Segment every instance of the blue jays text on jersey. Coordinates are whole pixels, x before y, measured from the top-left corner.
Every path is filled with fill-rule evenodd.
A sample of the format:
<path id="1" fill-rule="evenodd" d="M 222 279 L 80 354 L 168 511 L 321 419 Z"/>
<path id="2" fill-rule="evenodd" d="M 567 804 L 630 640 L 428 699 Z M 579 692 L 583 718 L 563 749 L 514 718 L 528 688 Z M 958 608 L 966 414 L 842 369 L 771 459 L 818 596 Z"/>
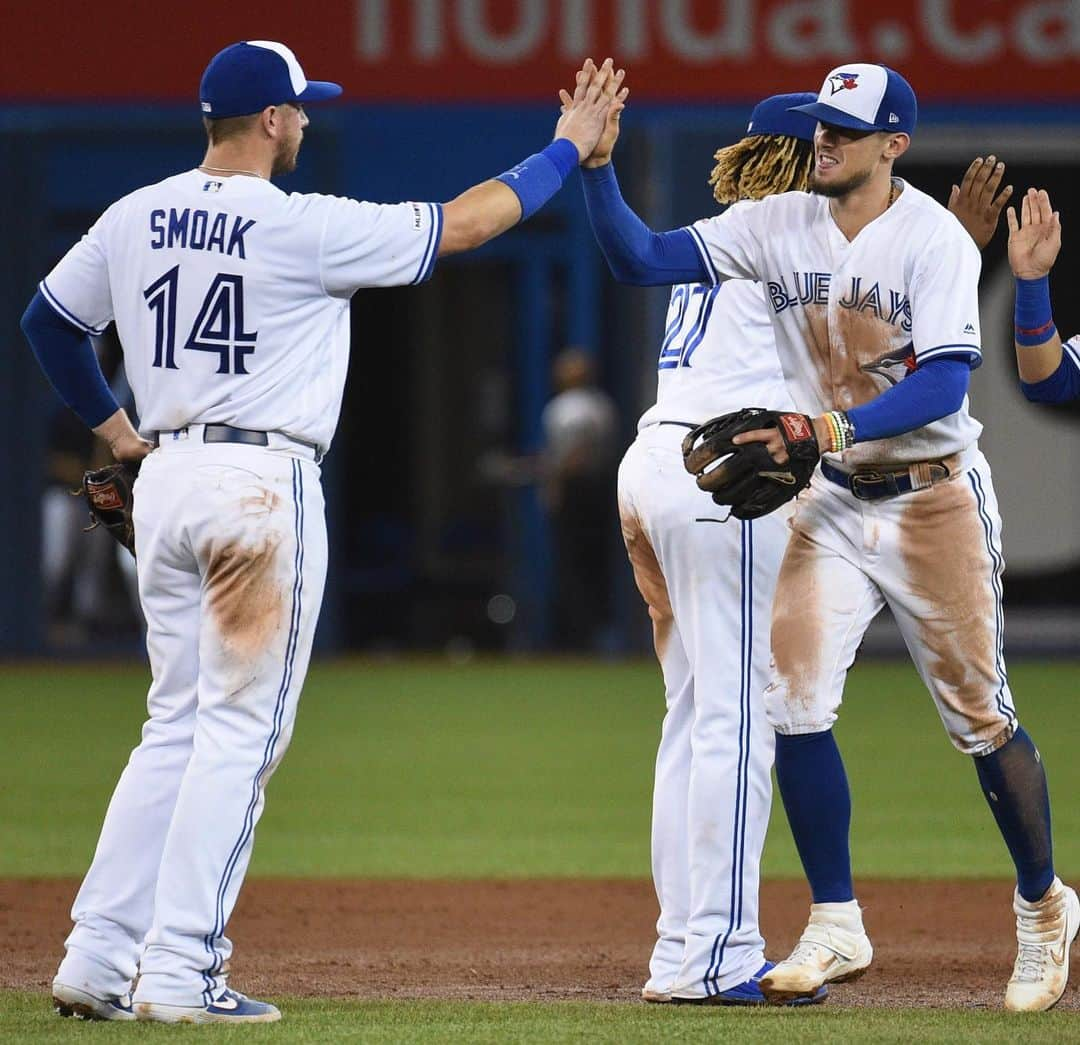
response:
<path id="1" fill-rule="evenodd" d="M 839 307 L 861 312 L 870 311 L 878 318 L 908 332 L 912 331 L 912 319 L 910 301 L 904 292 L 889 288 L 883 290 L 877 281 L 865 288 L 862 276 L 852 276 L 845 294 L 837 300 Z M 811 304 L 828 305 L 832 274 L 827 272 L 808 272 L 792 271 L 790 285 L 784 275 L 766 283 L 774 312 L 778 314 L 794 306 Z"/>
<path id="2" fill-rule="evenodd" d="M 212 218 L 207 210 L 188 208 L 158 209 L 150 211 L 151 250 L 177 247 L 199 250 L 215 251 L 226 255 L 246 259 L 244 236 L 256 223 L 254 219 L 218 212 Z"/>

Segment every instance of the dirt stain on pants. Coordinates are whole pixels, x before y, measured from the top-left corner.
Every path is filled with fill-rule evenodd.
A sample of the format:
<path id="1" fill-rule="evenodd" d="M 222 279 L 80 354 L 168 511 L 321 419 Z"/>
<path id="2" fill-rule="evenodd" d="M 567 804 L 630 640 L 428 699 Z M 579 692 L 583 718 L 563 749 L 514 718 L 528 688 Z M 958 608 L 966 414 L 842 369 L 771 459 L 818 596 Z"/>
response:
<path id="1" fill-rule="evenodd" d="M 654 646 L 658 657 L 662 660 L 670 640 L 673 623 L 673 613 L 665 579 L 654 549 L 637 515 L 628 509 L 620 508 L 620 518 L 622 534 L 637 586 L 647 605 L 653 628 Z"/>

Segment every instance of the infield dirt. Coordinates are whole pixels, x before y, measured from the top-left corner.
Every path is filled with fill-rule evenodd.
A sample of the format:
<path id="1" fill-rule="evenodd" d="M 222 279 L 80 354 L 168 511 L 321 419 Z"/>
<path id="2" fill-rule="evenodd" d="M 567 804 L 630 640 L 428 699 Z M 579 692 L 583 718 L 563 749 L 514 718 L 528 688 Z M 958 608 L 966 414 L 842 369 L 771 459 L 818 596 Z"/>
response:
<path id="1" fill-rule="evenodd" d="M 255 995 L 360 998 L 439 998 L 467 1000 L 558 999 L 636 1001 L 646 976 L 657 906 L 649 882 L 620 880 L 397 881 L 262 880 L 248 882 L 229 929 L 236 948 L 231 977 L 237 988 Z M 861 881 L 860 898 L 876 953 L 873 967 L 858 983 L 833 988 L 830 1006 L 999 1008 L 1016 950 L 1010 884 L 1002 881 Z M 0 942 L 5 958 L 0 973 L 0 988 L 46 991 L 60 955 L 76 884 L 73 880 L 0 880 Z M 772 881 L 763 886 L 762 910 L 770 958 L 786 955 L 807 917 L 808 894 L 803 882 Z M 1077 973 L 1060 1006 L 1080 1010 Z"/>

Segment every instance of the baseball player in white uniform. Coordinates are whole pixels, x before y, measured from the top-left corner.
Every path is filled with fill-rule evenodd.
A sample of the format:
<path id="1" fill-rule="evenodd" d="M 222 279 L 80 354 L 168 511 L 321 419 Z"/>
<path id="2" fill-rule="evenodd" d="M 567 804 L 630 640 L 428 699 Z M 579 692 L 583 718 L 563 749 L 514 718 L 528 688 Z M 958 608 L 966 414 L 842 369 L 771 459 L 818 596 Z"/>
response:
<path id="1" fill-rule="evenodd" d="M 723 284 L 687 283 L 673 287 L 659 355 L 657 401 L 640 418 L 637 438 L 624 455 L 618 483 L 621 526 L 637 584 L 649 608 L 667 703 L 655 772 L 652 826 L 652 866 L 660 910 L 649 978 L 641 993 L 645 1001 L 731 1005 L 765 1004 L 758 982 L 769 969 L 758 924 L 759 864 L 771 807 L 773 736 L 761 704 L 770 661 L 768 628 L 773 592 L 787 540 L 787 513 L 780 512 L 756 521 L 723 525 L 723 516 L 687 480 L 679 446 L 688 429 L 748 401 L 779 409 L 793 409 L 778 360 L 764 292 L 760 283 L 738 280 Z M 815 121 L 787 110 L 815 95 L 777 95 L 754 108 L 745 139 L 717 153 L 713 192 L 722 204 L 808 185 Z M 595 152 L 584 164 L 585 179 L 605 178 L 618 129 L 616 112 Z"/>
<path id="2" fill-rule="evenodd" d="M 1041 758 L 1016 716 L 1002 658 L 1001 526 L 987 463 L 976 446 L 981 427 L 967 412 L 968 371 L 980 362 L 977 291 L 979 254 L 953 215 L 892 173 L 893 162 L 906 150 L 917 119 L 914 93 L 900 75 L 881 66 L 854 63 L 829 72 L 816 102 L 797 108 L 818 120 L 811 194 L 791 193 L 737 206 L 686 229 L 657 235 L 640 223 L 611 186 L 593 186 L 589 200 L 594 229 L 617 277 L 662 284 L 665 270 L 687 271 L 695 247 L 703 282 L 758 278 L 766 287 L 780 364 L 798 410 L 807 413 L 824 454 L 821 469 L 798 504 L 775 596 L 772 629 L 773 672 L 764 700 L 776 738 L 777 781 L 814 898 L 809 924 L 792 955 L 762 976 L 760 988 L 771 1001 L 811 997 L 826 983 L 857 978 L 871 963 L 872 950 L 854 893 L 848 843 L 851 798 L 833 731 L 845 677 L 870 619 L 888 602 L 955 747 L 970 756 L 1016 868 L 1017 959 L 1004 1001 L 1010 1010 L 1043 1010 L 1058 1002 L 1068 978 L 1068 951 L 1080 924 L 1078 897 L 1054 874 L 1048 793 Z M 736 437 L 762 441 L 782 463 L 784 444 L 775 429 Z"/>
<path id="3" fill-rule="evenodd" d="M 552 144 L 499 178 L 475 186 L 449 203 L 374 204 L 327 196 L 282 193 L 269 178 L 293 169 L 307 121 L 304 104 L 341 94 L 337 84 L 307 80 L 293 53 L 280 43 L 253 40 L 225 48 L 208 64 L 199 91 L 210 144 L 200 166 L 139 190 L 114 203 L 43 281 L 22 322 L 34 351 L 62 397 L 108 442 L 117 460 L 142 460 L 134 507 L 138 577 L 153 679 L 143 735 L 114 791 L 91 868 L 73 905 L 73 928 L 52 989 L 57 1012 L 91 1018 L 172 1022 L 262 1022 L 280 1019 L 278 1008 L 229 989 L 226 974 L 232 946 L 224 933 L 248 865 L 266 785 L 288 746 L 311 648 L 328 562 L 319 464 L 330 443 L 341 404 L 349 347 L 349 299 L 361 287 L 416 284 L 430 277 L 436 257 L 473 248 L 529 216 L 549 198 L 597 141 L 622 74 L 586 62 Z M 140 420 L 138 434 L 105 387 L 86 336 L 115 319 Z"/>

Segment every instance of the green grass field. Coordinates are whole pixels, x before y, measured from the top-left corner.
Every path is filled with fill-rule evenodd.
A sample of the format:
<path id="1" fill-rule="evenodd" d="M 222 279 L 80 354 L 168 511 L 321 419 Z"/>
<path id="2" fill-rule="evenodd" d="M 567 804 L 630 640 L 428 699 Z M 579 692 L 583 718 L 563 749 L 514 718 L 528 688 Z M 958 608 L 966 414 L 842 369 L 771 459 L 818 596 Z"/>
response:
<path id="1" fill-rule="evenodd" d="M 433 659 L 407 662 L 344 662 L 315 666 L 307 685 L 291 750 L 271 785 L 251 872 L 252 876 L 430 877 L 647 876 L 650 774 L 663 705 L 658 671 L 652 663 L 521 662 L 498 660 L 457 665 Z M 1018 1026 L 1000 1013 L 841 1011 L 715 1014 L 602 1004 L 327 1003 L 297 1001 L 280 1027 L 245 1030 L 245 1039 L 403 1041 L 678 1041 L 720 1035 L 752 1040 L 950 1041 L 1061 1040 L 1080 1029 L 1068 1012 Z M 140 729 L 146 671 L 113 666 L 7 667 L 0 682 L 0 733 L 7 743 L 0 765 L 0 876 L 71 876 L 85 871 L 110 789 Z M 854 863 L 860 876 L 904 877 L 1007 876 L 1012 869 L 983 802 L 969 760 L 953 752 L 910 665 L 861 664 L 852 674 L 838 732 L 854 790 Z M 1039 743 L 1050 774 L 1059 872 L 1080 877 L 1080 761 L 1072 751 L 1077 664 L 1015 665 L 1011 680 L 1023 721 Z M 39 995 L 0 994 L 0 1038 L 35 1039 L 170 1033 L 162 1028 L 73 1026 L 49 1016 Z M 766 852 L 766 875 L 801 876 L 782 815 L 774 819 Z"/>
<path id="2" fill-rule="evenodd" d="M 140 1024 L 90 1024 L 59 1020 L 48 1012 L 40 995 L 0 995 L 0 1035 L 11 1041 L 60 1042 L 190 1041 L 208 1038 L 215 1042 L 362 1042 L 374 1045 L 442 1045 L 449 1042 L 488 1045 L 582 1042 L 627 1045 L 654 1043 L 748 1042 L 763 1045 L 914 1042 L 953 1045 L 1014 1045 L 1019 1036 L 1026 1043 L 1074 1041 L 1077 1031 L 1075 1013 L 1051 1013 L 1019 1018 L 1002 1013 L 913 1010 L 819 1010 L 798 1013 L 781 1010 L 696 1009 L 593 1003 L 336 1002 L 295 999 L 287 1002 L 287 1018 L 278 1024 L 241 1027 L 186 1028 Z"/>

